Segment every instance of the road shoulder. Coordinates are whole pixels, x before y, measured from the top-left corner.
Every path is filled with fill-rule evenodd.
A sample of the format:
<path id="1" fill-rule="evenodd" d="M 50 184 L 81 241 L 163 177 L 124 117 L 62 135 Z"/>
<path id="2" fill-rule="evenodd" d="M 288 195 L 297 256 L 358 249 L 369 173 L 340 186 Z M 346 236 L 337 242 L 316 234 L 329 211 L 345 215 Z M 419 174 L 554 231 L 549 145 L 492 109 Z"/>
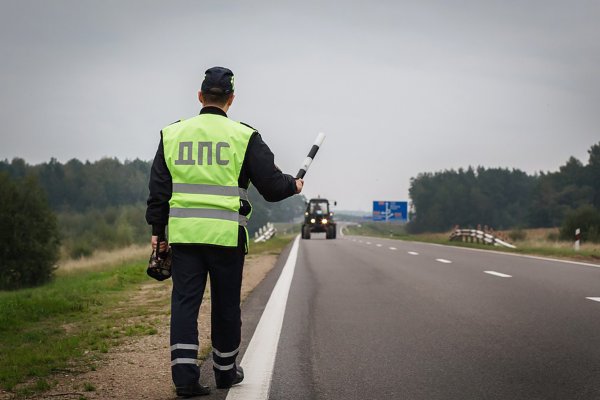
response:
<path id="1" fill-rule="evenodd" d="M 79 374 L 66 371 L 49 378 L 53 383 L 53 388 L 33 398 L 73 399 L 105 399 L 109 398 L 164 399 L 175 398 L 170 372 L 169 335 L 169 310 L 168 299 L 170 295 L 171 285 L 170 280 L 162 283 L 151 282 L 142 286 L 123 306 L 134 304 L 140 305 L 147 301 L 163 300 L 164 306 L 156 312 L 157 326 L 157 334 L 129 339 L 121 345 L 110 349 L 98 362 L 97 366 L 91 371 Z M 242 290 L 243 339 L 242 348 L 246 347 L 274 284 L 281 270 L 281 260 L 285 261 L 291 245 L 287 245 L 279 255 L 274 251 L 248 256 L 245 263 Z M 202 379 L 215 389 L 211 365 L 210 354 L 210 292 L 207 286 L 199 316 L 199 334 L 201 346 L 200 358 L 209 357 L 202 364 Z"/>

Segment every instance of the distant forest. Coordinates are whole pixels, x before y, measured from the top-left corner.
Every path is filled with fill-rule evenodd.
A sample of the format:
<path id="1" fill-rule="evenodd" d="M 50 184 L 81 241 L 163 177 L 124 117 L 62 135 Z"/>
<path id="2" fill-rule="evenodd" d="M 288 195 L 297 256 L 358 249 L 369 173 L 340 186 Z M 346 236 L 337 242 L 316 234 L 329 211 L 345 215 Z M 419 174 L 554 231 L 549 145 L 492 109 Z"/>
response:
<path id="1" fill-rule="evenodd" d="M 4 172 L 14 179 L 20 181 L 27 176 L 35 177 L 47 196 L 48 203 L 57 215 L 63 243 L 66 252 L 63 256 L 79 257 L 89 255 L 97 248 L 115 248 L 134 243 L 143 243 L 149 241 L 150 230 L 145 221 L 145 205 L 148 195 L 148 184 L 151 162 L 139 160 L 121 162 L 114 158 L 107 158 L 92 162 L 73 159 L 64 164 L 52 158 L 49 162 L 36 165 L 29 165 L 22 159 L 16 158 L 11 161 L 0 161 L 0 173 Z M 249 196 L 253 206 L 253 212 L 248 229 L 252 233 L 268 222 L 287 222 L 304 213 L 304 196 L 295 196 L 278 203 L 267 203 L 253 187 L 249 190 Z"/>
<path id="2" fill-rule="evenodd" d="M 586 165 L 572 156 L 558 171 L 529 175 L 517 169 L 489 168 L 480 167 L 421 174 L 411 180 L 409 192 L 414 208 L 409 228 L 412 232 L 435 231 L 447 231 L 454 225 L 458 224 L 464 227 L 474 227 L 480 224 L 499 229 L 534 227 L 560 227 L 567 217 L 577 211 L 586 212 L 591 215 L 600 213 L 600 142 L 588 149 L 589 159 Z"/>

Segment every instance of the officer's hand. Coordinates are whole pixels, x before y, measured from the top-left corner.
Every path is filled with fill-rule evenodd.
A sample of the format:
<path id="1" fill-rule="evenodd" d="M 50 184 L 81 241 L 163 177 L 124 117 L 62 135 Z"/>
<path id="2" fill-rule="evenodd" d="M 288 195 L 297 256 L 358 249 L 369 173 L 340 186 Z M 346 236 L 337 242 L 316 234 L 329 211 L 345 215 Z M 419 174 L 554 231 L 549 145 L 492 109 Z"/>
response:
<path id="1" fill-rule="evenodd" d="M 295 184 L 296 182 L 296 192 L 294 193 L 299 194 L 302 190 L 304 182 L 303 179 L 296 179 Z"/>
<path id="2" fill-rule="evenodd" d="M 155 251 L 158 245 L 158 236 L 153 236 L 155 235 L 151 236 L 151 242 L 152 250 L 154 250 Z M 166 241 L 162 241 L 160 244 L 160 248 L 159 252 L 161 253 L 166 251 L 168 246 L 168 244 Z"/>

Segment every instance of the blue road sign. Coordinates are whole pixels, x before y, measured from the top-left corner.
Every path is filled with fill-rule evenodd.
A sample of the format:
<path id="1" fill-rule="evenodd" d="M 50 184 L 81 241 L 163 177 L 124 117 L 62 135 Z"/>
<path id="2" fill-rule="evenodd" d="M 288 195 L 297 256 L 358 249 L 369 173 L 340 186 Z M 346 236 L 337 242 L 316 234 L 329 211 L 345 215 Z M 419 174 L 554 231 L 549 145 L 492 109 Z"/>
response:
<path id="1" fill-rule="evenodd" d="M 373 221 L 408 222 L 408 202 L 404 201 L 373 201 L 373 212 L 372 217 Z"/>

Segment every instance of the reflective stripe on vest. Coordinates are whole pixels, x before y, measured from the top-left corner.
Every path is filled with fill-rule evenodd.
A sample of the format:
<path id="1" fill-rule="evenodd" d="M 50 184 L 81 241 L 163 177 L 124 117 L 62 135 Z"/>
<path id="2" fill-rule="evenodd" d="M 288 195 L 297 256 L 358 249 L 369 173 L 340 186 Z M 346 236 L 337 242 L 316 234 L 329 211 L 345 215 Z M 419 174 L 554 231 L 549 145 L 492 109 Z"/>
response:
<path id="1" fill-rule="evenodd" d="M 238 182 L 248 142 L 254 130 L 220 115 L 202 114 L 193 118 L 170 125 L 163 130 L 163 144 L 166 164 L 172 176 L 173 189 L 170 201 L 169 232 L 170 243 L 188 243 L 209 244 L 232 247 L 238 244 L 238 226 L 247 226 L 247 217 L 239 215 L 241 199 L 248 201 L 247 190 L 238 187 Z"/>
<path id="2" fill-rule="evenodd" d="M 220 210 L 199 208 L 172 208 L 170 211 L 170 216 L 180 218 L 205 218 L 222 220 L 233 221 L 237 221 L 240 225 L 245 226 L 247 225 L 247 220 L 246 216 L 240 215 L 239 213 L 235 212 Z"/>
<path id="3" fill-rule="evenodd" d="M 241 199 L 248 200 L 247 190 L 242 188 L 237 187 L 202 184 L 178 183 L 173 183 L 173 192 L 181 193 L 194 194 L 204 194 L 228 196 L 239 196 Z"/>

